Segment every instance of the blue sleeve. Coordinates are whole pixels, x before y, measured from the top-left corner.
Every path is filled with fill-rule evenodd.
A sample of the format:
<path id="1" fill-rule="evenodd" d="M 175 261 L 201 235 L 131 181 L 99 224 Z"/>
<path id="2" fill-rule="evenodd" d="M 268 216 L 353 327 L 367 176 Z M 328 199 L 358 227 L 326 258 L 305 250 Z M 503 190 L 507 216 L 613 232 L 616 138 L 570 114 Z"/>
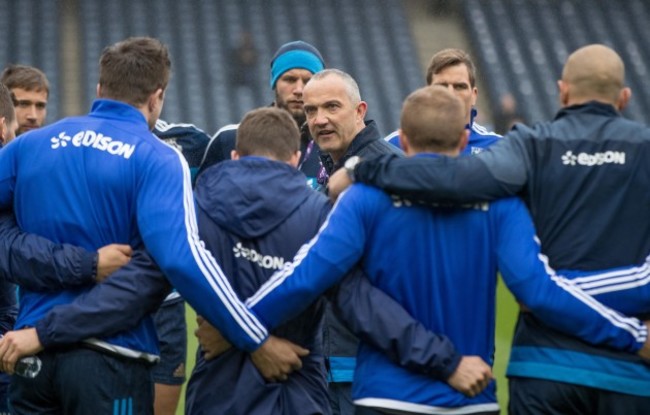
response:
<path id="1" fill-rule="evenodd" d="M 555 274 L 548 264 L 548 260 L 541 252 L 532 221 L 526 208 L 521 200 L 512 198 L 500 201 L 491 205 L 496 211 L 496 224 L 498 265 L 505 283 L 517 299 L 522 303 L 537 317 L 554 328 L 593 344 L 601 344 L 620 350 L 636 352 L 642 347 L 647 337 L 647 329 L 638 319 L 626 317 L 600 303 L 582 290 L 570 280 Z"/>
<path id="2" fill-rule="evenodd" d="M 137 221 L 144 244 L 156 262 L 175 288 L 195 310 L 223 333 L 237 348 L 248 351 L 254 351 L 267 339 L 268 333 L 265 327 L 251 311 L 241 302 L 218 264 L 199 238 L 189 169 L 181 154 L 174 151 L 142 161 L 137 193 Z"/>
<path id="3" fill-rule="evenodd" d="M 353 186 L 340 197 L 317 235 L 299 250 L 292 263 L 286 264 L 284 268 L 273 275 L 246 303 L 265 323 L 269 328 L 273 328 L 297 314 L 310 304 L 330 287 L 337 283 L 359 260 L 363 254 L 366 237 L 363 212 L 364 206 L 372 206 L 372 198 L 365 197 L 358 186 Z"/>
<path id="4" fill-rule="evenodd" d="M 404 158 L 388 155 L 359 163 L 354 170 L 355 180 L 378 187 L 392 194 L 396 194 L 413 201 L 428 203 L 450 203 L 454 204 L 492 200 L 502 197 L 515 195 L 522 190 L 527 180 L 527 172 L 529 163 L 527 153 L 519 132 L 513 131 L 488 149 L 476 155 L 451 158 L 442 156 L 434 158 L 416 157 Z"/>
<path id="5" fill-rule="evenodd" d="M 408 313 L 403 307 L 387 294 L 372 285 L 363 272 L 357 268 L 341 282 L 333 304 L 337 313 L 355 335 L 365 342 L 381 351 L 397 364 L 412 371 L 445 381 L 456 370 L 461 358 L 450 339 L 443 335 L 438 335 L 428 330 Z"/>
<path id="6" fill-rule="evenodd" d="M 82 248 L 66 244 L 57 244 L 35 234 L 25 233 L 20 230 L 12 213 L 8 212 L 0 212 L 0 275 L 2 279 L 33 291 L 50 292 L 94 283 L 94 263 L 97 256 L 97 252 L 89 252 Z"/>
<path id="7" fill-rule="evenodd" d="M 79 296 L 71 303 L 58 306 L 49 311 L 35 326 L 39 339 L 44 347 L 73 343 L 97 336 L 109 336 L 135 327 L 144 317 L 157 309 L 171 289 L 170 284 L 150 257 L 143 249 L 135 250 L 130 262 L 111 275 L 108 279 Z"/>
<path id="8" fill-rule="evenodd" d="M 20 138 L 16 138 L 7 145 L 0 149 L 0 210 L 12 210 L 16 176 L 16 156 L 19 148 Z"/>

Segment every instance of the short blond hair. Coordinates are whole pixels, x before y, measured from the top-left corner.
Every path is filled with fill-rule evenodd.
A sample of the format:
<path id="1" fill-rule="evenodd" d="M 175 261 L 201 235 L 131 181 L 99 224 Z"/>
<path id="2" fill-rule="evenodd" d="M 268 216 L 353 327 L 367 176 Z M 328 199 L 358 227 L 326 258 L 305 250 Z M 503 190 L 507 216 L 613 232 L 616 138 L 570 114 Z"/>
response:
<path id="1" fill-rule="evenodd" d="M 401 130 L 406 137 L 410 146 L 417 151 L 442 152 L 456 149 L 465 129 L 465 114 L 463 105 L 459 98 L 442 86 L 433 85 L 421 88 L 413 92 L 405 99 L 402 109 L 400 122 Z"/>

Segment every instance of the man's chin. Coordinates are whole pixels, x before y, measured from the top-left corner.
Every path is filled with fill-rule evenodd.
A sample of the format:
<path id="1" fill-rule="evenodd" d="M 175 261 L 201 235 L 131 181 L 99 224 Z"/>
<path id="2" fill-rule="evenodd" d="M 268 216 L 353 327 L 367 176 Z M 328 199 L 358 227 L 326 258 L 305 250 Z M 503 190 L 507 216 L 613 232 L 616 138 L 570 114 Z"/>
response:
<path id="1" fill-rule="evenodd" d="M 292 117 L 296 122 L 296 124 L 300 127 L 304 124 L 306 120 L 306 116 L 304 112 L 305 111 L 301 109 L 299 110 L 290 110 L 292 109 L 288 110 Z"/>
<path id="2" fill-rule="evenodd" d="M 19 135 L 36 129 L 40 127 L 34 126 L 26 126 L 20 128 L 16 131 L 16 135 Z"/>

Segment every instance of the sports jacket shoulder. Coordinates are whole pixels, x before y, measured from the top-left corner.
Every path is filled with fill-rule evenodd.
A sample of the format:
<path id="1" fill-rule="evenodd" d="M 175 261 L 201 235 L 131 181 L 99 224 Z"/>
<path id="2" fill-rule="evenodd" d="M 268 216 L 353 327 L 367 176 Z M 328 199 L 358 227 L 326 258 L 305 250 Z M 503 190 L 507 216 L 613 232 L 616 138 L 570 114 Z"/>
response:
<path id="1" fill-rule="evenodd" d="M 223 161 L 231 159 L 231 151 L 235 149 L 236 141 L 236 135 L 239 124 L 228 124 L 217 131 L 211 138 L 207 146 L 199 167 L 198 173 L 200 174 L 209 167 Z"/>
<path id="2" fill-rule="evenodd" d="M 210 138 L 204 131 L 192 124 L 182 123 L 170 123 L 160 119 L 156 121 L 153 133 L 166 143 L 175 147 L 183 154 L 190 168 L 193 184 L 201 163 L 206 151 Z"/>

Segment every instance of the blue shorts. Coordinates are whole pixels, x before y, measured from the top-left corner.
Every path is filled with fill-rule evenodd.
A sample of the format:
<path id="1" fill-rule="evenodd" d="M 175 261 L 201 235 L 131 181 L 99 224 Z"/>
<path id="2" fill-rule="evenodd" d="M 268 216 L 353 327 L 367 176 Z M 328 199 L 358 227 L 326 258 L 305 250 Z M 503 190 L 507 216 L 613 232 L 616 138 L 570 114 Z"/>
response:
<path id="1" fill-rule="evenodd" d="M 187 326 L 185 318 L 185 303 L 182 298 L 164 302 L 158 310 L 153 316 L 159 342 L 160 352 L 160 362 L 152 368 L 152 376 L 155 383 L 170 385 L 181 385 L 186 381 L 185 368 L 187 349 Z"/>
<path id="2" fill-rule="evenodd" d="M 106 414 L 127 415 L 132 414 L 153 415 L 154 392 L 151 377 L 151 364 L 144 361 L 117 356 L 82 347 L 76 346 L 64 349 L 54 349 L 46 350 L 38 354 L 42 362 L 40 373 L 32 379 L 12 375 L 9 393 L 11 413 L 17 415 L 31 415 L 35 414 L 48 415 L 62 414 L 71 415 Z"/>

